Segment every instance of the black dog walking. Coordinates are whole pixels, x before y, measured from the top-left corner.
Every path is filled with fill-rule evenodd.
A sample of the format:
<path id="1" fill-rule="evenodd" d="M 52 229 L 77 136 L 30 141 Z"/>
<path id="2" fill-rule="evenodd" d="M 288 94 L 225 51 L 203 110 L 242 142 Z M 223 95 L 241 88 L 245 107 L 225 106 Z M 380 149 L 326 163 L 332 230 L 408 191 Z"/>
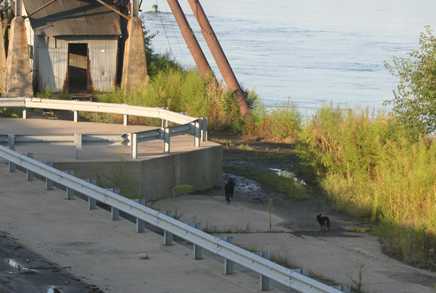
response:
<path id="1" fill-rule="evenodd" d="M 321 231 L 325 232 L 330 230 L 330 219 L 326 216 L 322 216 L 322 214 L 318 214 L 316 218 L 321 228 Z"/>
<path id="2" fill-rule="evenodd" d="M 229 178 L 226 184 L 225 185 L 225 197 L 226 201 L 228 204 L 230 203 L 232 198 L 233 198 L 235 185 L 235 182 L 233 178 Z"/>

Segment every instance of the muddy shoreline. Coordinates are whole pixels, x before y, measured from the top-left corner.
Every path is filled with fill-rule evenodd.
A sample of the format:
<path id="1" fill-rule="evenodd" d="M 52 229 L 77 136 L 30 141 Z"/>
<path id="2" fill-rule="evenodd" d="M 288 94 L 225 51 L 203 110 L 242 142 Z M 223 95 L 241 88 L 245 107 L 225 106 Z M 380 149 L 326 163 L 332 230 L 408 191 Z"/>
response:
<path id="1" fill-rule="evenodd" d="M 0 293 L 20 293 L 31 292 L 64 293 L 99 293 L 103 291 L 94 286 L 84 282 L 69 273 L 69 267 L 61 267 L 50 262 L 27 248 L 9 234 L 0 231 Z"/>

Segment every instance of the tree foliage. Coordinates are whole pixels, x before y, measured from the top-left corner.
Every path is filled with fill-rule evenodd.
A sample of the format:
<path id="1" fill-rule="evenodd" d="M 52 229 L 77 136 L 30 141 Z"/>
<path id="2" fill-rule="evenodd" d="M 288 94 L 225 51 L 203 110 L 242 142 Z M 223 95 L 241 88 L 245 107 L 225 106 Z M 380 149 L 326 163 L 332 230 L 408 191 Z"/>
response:
<path id="1" fill-rule="evenodd" d="M 395 98 L 389 102 L 393 102 L 393 109 L 403 123 L 415 130 L 433 133 L 436 131 L 436 37 L 433 35 L 430 27 L 426 27 L 425 31 L 421 35 L 419 43 L 419 48 L 413 51 L 406 57 L 396 57 L 389 63 L 387 63 L 387 67 L 393 74 L 399 78 L 399 82 L 394 92 Z"/>

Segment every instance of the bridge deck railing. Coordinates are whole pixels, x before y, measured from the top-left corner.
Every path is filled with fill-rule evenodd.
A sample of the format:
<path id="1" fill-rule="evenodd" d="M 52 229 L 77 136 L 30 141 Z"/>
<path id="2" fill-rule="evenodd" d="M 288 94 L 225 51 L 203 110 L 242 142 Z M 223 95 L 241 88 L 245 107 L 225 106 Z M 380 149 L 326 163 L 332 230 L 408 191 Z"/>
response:
<path id="1" fill-rule="evenodd" d="M 151 140 L 163 140 L 164 144 L 164 152 L 171 152 L 171 138 L 178 135 L 188 134 L 193 136 L 193 145 L 197 148 L 201 146 L 201 142 L 207 142 L 207 135 L 208 123 L 207 118 L 198 118 L 160 108 L 133 106 L 124 104 L 104 103 L 89 102 L 72 100 L 63 100 L 32 98 L 0 98 L 0 108 L 22 108 L 22 119 L 28 119 L 28 112 L 32 109 L 44 109 L 68 111 L 73 112 L 73 122 L 79 122 L 79 112 L 90 112 L 99 113 L 118 114 L 123 116 L 123 125 L 127 126 L 129 116 L 161 119 L 161 129 L 157 129 L 131 133 L 127 133 L 123 136 L 125 141 L 128 140 L 128 143 L 131 147 L 131 155 L 134 160 L 138 157 L 138 143 L 145 142 Z M 176 126 L 169 126 L 170 123 Z"/>

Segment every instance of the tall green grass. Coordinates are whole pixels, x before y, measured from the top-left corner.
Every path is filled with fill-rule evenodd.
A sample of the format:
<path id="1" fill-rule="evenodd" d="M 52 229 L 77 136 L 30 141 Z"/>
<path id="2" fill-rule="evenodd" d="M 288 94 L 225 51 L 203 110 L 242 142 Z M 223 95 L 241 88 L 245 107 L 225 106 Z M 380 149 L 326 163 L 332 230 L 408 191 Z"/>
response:
<path id="1" fill-rule="evenodd" d="M 301 132 L 302 119 L 300 114 L 294 106 L 291 106 L 287 108 L 281 108 L 273 110 L 266 110 L 264 106 L 260 102 L 257 97 L 253 106 L 252 117 L 245 120 L 243 132 L 247 136 L 275 142 L 283 142 L 290 143 L 295 142 L 298 138 L 300 130 Z M 253 93 L 252 96 L 256 96 Z"/>
<path id="2" fill-rule="evenodd" d="M 226 92 L 212 81 L 204 80 L 195 70 L 184 70 L 171 68 L 161 71 L 153 76 L 147 85 L 128 92 L 119 90 L 108 93 L 102 93 L 97 96 L 97 100 L 101 102 L 116 103 L 124 103 L 132 105 L 166 108 L 173 111 L 186 113 L 193 116 L 200 117 L 208 117 L 211 129 L 232 129 L 236 131 L 240 131 L 242 126 L 242 121 L 239 114 L 239 109 L 232 95 Z"/>
<path id="3" fill-rule="evenodd" d="M 380 114 L 372 118 L 368 113 L 359 113 L 330 108 L 322 108 L 307 124 L 301 134 L 301 149 L 307 160 L 310 160 L 321 179 L 321 184 L 336 207 L 355 216 L 366 217 L 379 224 L 376 230 L 382 238 L 386 251 L 399 257 L 407 262 L 420 266 L 436 269 L 436 144 L 430 138 L 422 137 L 417 139 L 392 116 Z"/>

